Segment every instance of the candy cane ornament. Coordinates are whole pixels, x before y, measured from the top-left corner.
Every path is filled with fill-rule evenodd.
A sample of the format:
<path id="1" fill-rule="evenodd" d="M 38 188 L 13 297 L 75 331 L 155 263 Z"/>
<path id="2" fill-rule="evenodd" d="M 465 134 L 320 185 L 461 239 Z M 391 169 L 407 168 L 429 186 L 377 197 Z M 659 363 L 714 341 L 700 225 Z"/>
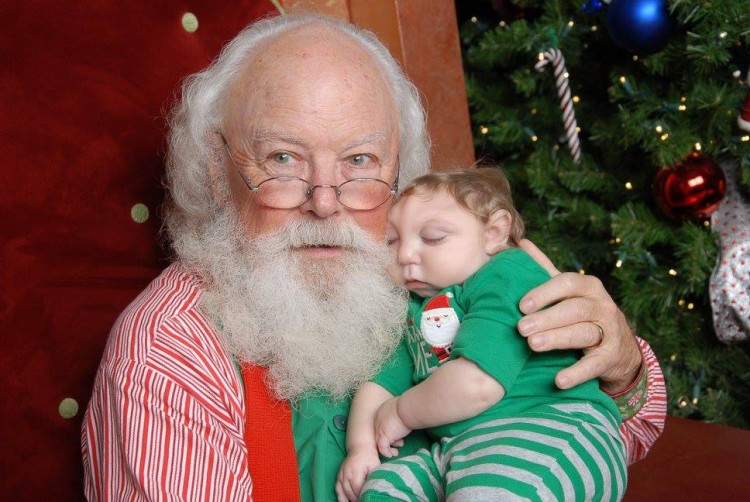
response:
<path id="1" fill-rule="evenodd" d="M 557 92 L 561 102 L 560 106 L 563 111 L 563 118 L 568 146 L 576 164 L 580 163 L 581 150 L 577 124 L 570 91 L 569 86 L 569 76 L 565 64 L 565 60 L 560 49 L 552 48 L 539 55 L 539 61 L 535 64 L 535 69 L 541 72 L 548 63 L 552 63 L 556 84 Z"/>

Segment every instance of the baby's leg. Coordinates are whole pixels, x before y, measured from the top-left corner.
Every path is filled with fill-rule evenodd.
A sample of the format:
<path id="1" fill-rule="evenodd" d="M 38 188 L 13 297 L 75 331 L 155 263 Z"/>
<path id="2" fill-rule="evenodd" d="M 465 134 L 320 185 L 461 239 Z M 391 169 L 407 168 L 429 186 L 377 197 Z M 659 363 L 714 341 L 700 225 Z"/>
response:
<path id="1" fill-rule="evenodd" d="M 443 475 L 439 472 L 440 458 L 439 448 L 436 444 L 432 452 L 422 449 L 411 455 L 388 461 L 382 464 L 369 475 L 360 495 L 360 502 L 403 500 L 426 502 L 436 502 L 444 500 Z"/>
<path id="2" fill-rule="evenodd" d="M 547 412 L 529 414 L 518 418 L 494 420 L 471 428 L 445 445 L 445 455 L 448 462 L 446 477 L 446 495 L 449 502 L 485 500 L 505 500 L 616 501 L 624 496 L 627 474 L 624 451 L 616 424 L 587 404 L 582 405 L 546 407 Z"/>

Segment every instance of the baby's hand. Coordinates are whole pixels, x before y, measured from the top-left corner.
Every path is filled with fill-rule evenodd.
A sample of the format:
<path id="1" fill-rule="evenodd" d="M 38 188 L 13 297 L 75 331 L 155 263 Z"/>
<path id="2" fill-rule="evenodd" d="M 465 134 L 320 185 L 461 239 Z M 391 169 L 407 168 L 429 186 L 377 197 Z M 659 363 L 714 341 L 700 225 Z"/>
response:
<path id="1" fill-rule="evenodd" d="M 369 473 L 378 466 L 380 462 L 376 449 L 365 447 L 351 450 L 340 467 L 335 488 L 338 502 L 357 501 L 359 497 L 362 487 Z"/>
<path id="2" fill-rule="evenodd" d="M 377 412 L 375 420 L 375 438 L 378 449 L 381 455 L 389 458 L 398 455 L 398 450 L 393 446 L 399 446 L 403 445 L 403 438 L 407 436 L 411 431 L 402 421 L 397 412 L 397 402 L 398 398 L 394 398 L 387 401 L 381 405 Z"/>

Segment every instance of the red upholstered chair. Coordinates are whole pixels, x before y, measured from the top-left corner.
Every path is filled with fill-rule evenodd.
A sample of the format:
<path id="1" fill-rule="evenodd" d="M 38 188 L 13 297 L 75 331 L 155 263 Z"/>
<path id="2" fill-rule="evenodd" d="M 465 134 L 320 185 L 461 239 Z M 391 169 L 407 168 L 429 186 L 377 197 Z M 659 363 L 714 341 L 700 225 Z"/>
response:
<path id="1" fill-rule="evenodd" d="M 277 10 L 271 0 L 125 2 L 110 0 L 91 2 L 29 0 L 0 3 L 0 156 L 2 160 L 0 304 L 2 327 L 0 358 L 1 405 L 0 500 L 81 500 L 80 422 L 108 332 L 118 314 L 168 262 L 158 240 L 165 125 L 164 115 L 182 77 L 206 66 L 223 44 L 252 20 Z M 473 156 L 452 1 L 281 0 L 286 9 L 314 8 L 353 21 L 380 33 L 424 92 L 437 148 L 436 165 L 467 164 Z"/>
<path id="2" fill-rule="evenodd" d="M 642 502 L 739 501 L 750 500 L 750 479 L 747 472 L 750 461 L 750 431 L 668 416 L 664 433 L 656 443 L 647 457 L 629 468 L 629 487 L 623 502 Z"/>

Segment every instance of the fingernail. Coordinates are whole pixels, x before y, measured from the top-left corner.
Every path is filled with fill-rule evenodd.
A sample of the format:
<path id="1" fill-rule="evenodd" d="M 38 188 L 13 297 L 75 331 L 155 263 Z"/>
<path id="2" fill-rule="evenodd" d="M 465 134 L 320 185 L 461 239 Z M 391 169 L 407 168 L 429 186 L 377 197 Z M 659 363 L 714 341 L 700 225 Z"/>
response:
<path id="1" fill-rule="evenodd" d="M 541 348 L 545 345 L 546 341 L 546 336 L 544 335 L 535 335 L 534 337 L 530 338 L 530 343 L 533 349 L 537 349 Z"/>
<path id="2" fill-rule="evenodd" d="M 519 306 L 521 311 L 527 313 L 532 312 L 534 309 L 534 301 L 529 298 L 525 298 L 520 302 Z"/>
<path id="3" fill-rule="evenodd" d="M 557 380 L 558 380 L 558 387 L 561 389 L 567 389 L 570 383 L 570 379 L 566 376 L 559 376 Z"/>
<path id="4" fill-rule="evenodd" d="M 522 334 L 526 334 L 534 331 L 534 321 L 530 319 L 526 318 L 522 318 L 518 324 L 518 329 Z"/>

